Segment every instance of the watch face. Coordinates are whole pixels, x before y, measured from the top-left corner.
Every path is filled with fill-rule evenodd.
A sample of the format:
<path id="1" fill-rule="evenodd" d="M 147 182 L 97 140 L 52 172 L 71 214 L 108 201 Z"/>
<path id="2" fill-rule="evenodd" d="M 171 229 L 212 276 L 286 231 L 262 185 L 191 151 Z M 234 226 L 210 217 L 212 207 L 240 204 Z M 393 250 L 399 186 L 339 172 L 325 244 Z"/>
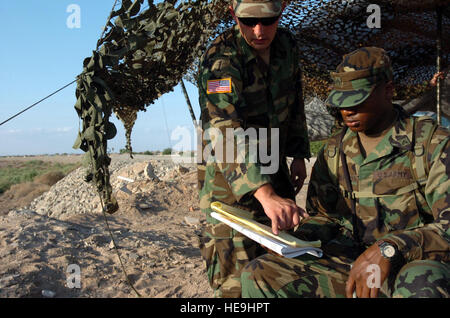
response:
<path id="1" fill-rule="evenodd" d="M 389 257 L 393 257 L 395 254 L 395 248 L 393 246 L 389 245 L 387 246 L 385 246 L 383 250 L 385 256 L 391 258 Z"/>

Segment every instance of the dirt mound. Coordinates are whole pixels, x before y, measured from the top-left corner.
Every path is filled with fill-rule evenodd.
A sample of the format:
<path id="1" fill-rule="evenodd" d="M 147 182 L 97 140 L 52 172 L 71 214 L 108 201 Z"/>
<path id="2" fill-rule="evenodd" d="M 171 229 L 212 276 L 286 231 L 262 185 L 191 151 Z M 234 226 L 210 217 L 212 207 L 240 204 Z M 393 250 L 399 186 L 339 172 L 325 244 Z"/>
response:
<path id="1" fill-rule="evenodd" d="M 64 178 L 64 173 L 57 171 L 59 172 L 51 172 L 38 176 L 31 182 L 27 182 L 14 185 L 8 190 L 0 196 L 0 215 L 4 215 L 13 209 L 23 207 L 28 205 L 37 197 L 48 191 L 55 184 L 60 180 Z"/>
<path id="2" fill-rule="evenodd" d="M 43 175 L 39 176 L 35 178 L 34 182 L 40 184 L 45 184 L 51 186 L 55 184 L 57 182 L 65 177 L 64 173 L 63 173 L 59 171 L 54 171 L 56 172 L 50 172 Z"/>
<path id="3" fill-rule="evenodd" d="M 129 285 L 121 268 L 115 248 L 101 211 L 98 195 L 92 184 L 83 181 L 84 169 L 79 168 L 54 184 L 48 191 L 37 197 L 25 208 L 12 210 L 9 214 L 0 218 L 0 256 L 3 261 L 0 266 L 0 297 L 137 297 Z M 148 161 L 140 162 L 118 161 L 111 164 L 111 183 L 120 207 L 119 211 L 107 217 L 115 242 L 129 278 L 137 290 L 145 297 L 212 297 L 212 292 L 207 281 L 204 266 L 198 247 L 197 237 L 204 225 L 204 217 L 198 208 L 196 166 L 181 166 L 170 161 Z M 80 288 L 70 288 L 68 281 L 68 270 L 72 265 L 80 269 Z M 49 180 L 50 176 L 39 181 Z"/>

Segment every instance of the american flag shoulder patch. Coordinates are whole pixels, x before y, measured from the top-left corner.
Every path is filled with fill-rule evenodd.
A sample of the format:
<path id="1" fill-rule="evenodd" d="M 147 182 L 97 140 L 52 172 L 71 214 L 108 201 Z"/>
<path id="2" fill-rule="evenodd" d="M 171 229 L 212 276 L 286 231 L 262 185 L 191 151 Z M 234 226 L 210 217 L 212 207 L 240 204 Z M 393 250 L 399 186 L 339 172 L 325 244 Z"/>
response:
<path id="1" fill-rule="evenodd" d="M 208 80 L 207 83 L 207 94 L 222 93 L 232 93 L 231 78 L 224 78 L 222 79 L 212 80 Z"/>

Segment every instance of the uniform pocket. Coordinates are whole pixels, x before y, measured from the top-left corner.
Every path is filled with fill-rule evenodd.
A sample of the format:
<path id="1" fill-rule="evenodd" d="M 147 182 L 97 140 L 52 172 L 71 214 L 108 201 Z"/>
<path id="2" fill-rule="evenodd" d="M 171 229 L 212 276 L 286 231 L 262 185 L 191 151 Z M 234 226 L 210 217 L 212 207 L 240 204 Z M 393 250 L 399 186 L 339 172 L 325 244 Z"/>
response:
<path id="1" fill-rule="evenodd" d="M 423 225 L 423 221 L 420 215 L 420 211 L 416 196 L 416 192 L 418 188 L 417 182 L 413 179 L 409 170 L 386 170 L 374 173 L 373 192 L 379 204 L 379 211 L 386 227 L 390 231 L 411 229 Z"/>
<path id="2" fill-rule="evenodd" d="M 232 267 L 231 265 L 232 259 L 229 257 L 233 250 L 232 233 L 232 229 L 222 223 L 218 224 L 209 224 L 199 238 L 199 246 L 202 257 L 206 265 L 207 276 L 210 284 L 213 289 L 218 289 L 227 279 L 232 273 Z"/>
<path id="3" fill-rule="evenodd" d="M 252 259 L 262 254 L 264 251 L 258 244 L 233 230 L 225 224 L 221 223 L 214 225 L 212 224 L 208 225 L 203 233 L 199 238 L 199 245 L 202 256 L 206 264 L 207 277 L 212 288 L 216 290 L 226 285 L 228 289 L 233 280 L 239 282 L 241 270 Z"/>

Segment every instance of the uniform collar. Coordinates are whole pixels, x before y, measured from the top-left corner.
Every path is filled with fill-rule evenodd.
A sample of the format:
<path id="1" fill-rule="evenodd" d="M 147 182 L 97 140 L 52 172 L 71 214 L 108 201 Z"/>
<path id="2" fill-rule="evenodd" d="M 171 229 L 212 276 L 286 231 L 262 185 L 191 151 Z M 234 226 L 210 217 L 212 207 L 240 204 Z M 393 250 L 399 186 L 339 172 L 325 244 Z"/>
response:
<path id="1" fill-rule="evenodd" d="M 390 154 L 397 148 L 401 151 L 406 151 L 411 150 L 413 146 L 412 137 L 413 132 L 412 125 L 412 121 L 406 119 L 408 116 L 402 108 L 394 104 L 394 109 L 397 113 L 397 118 L 393 126 L 386 134 L 379 144 L 365 160 L 361 154 L 356 133 L 348 129 L 342 141 L 343 145 L 342 149 L 346 156 L 350 158 L 358 164 L 362 164 L 365 162 L 369 162 Z M 383 146 L 378 146 L 383 143 Z"/>

